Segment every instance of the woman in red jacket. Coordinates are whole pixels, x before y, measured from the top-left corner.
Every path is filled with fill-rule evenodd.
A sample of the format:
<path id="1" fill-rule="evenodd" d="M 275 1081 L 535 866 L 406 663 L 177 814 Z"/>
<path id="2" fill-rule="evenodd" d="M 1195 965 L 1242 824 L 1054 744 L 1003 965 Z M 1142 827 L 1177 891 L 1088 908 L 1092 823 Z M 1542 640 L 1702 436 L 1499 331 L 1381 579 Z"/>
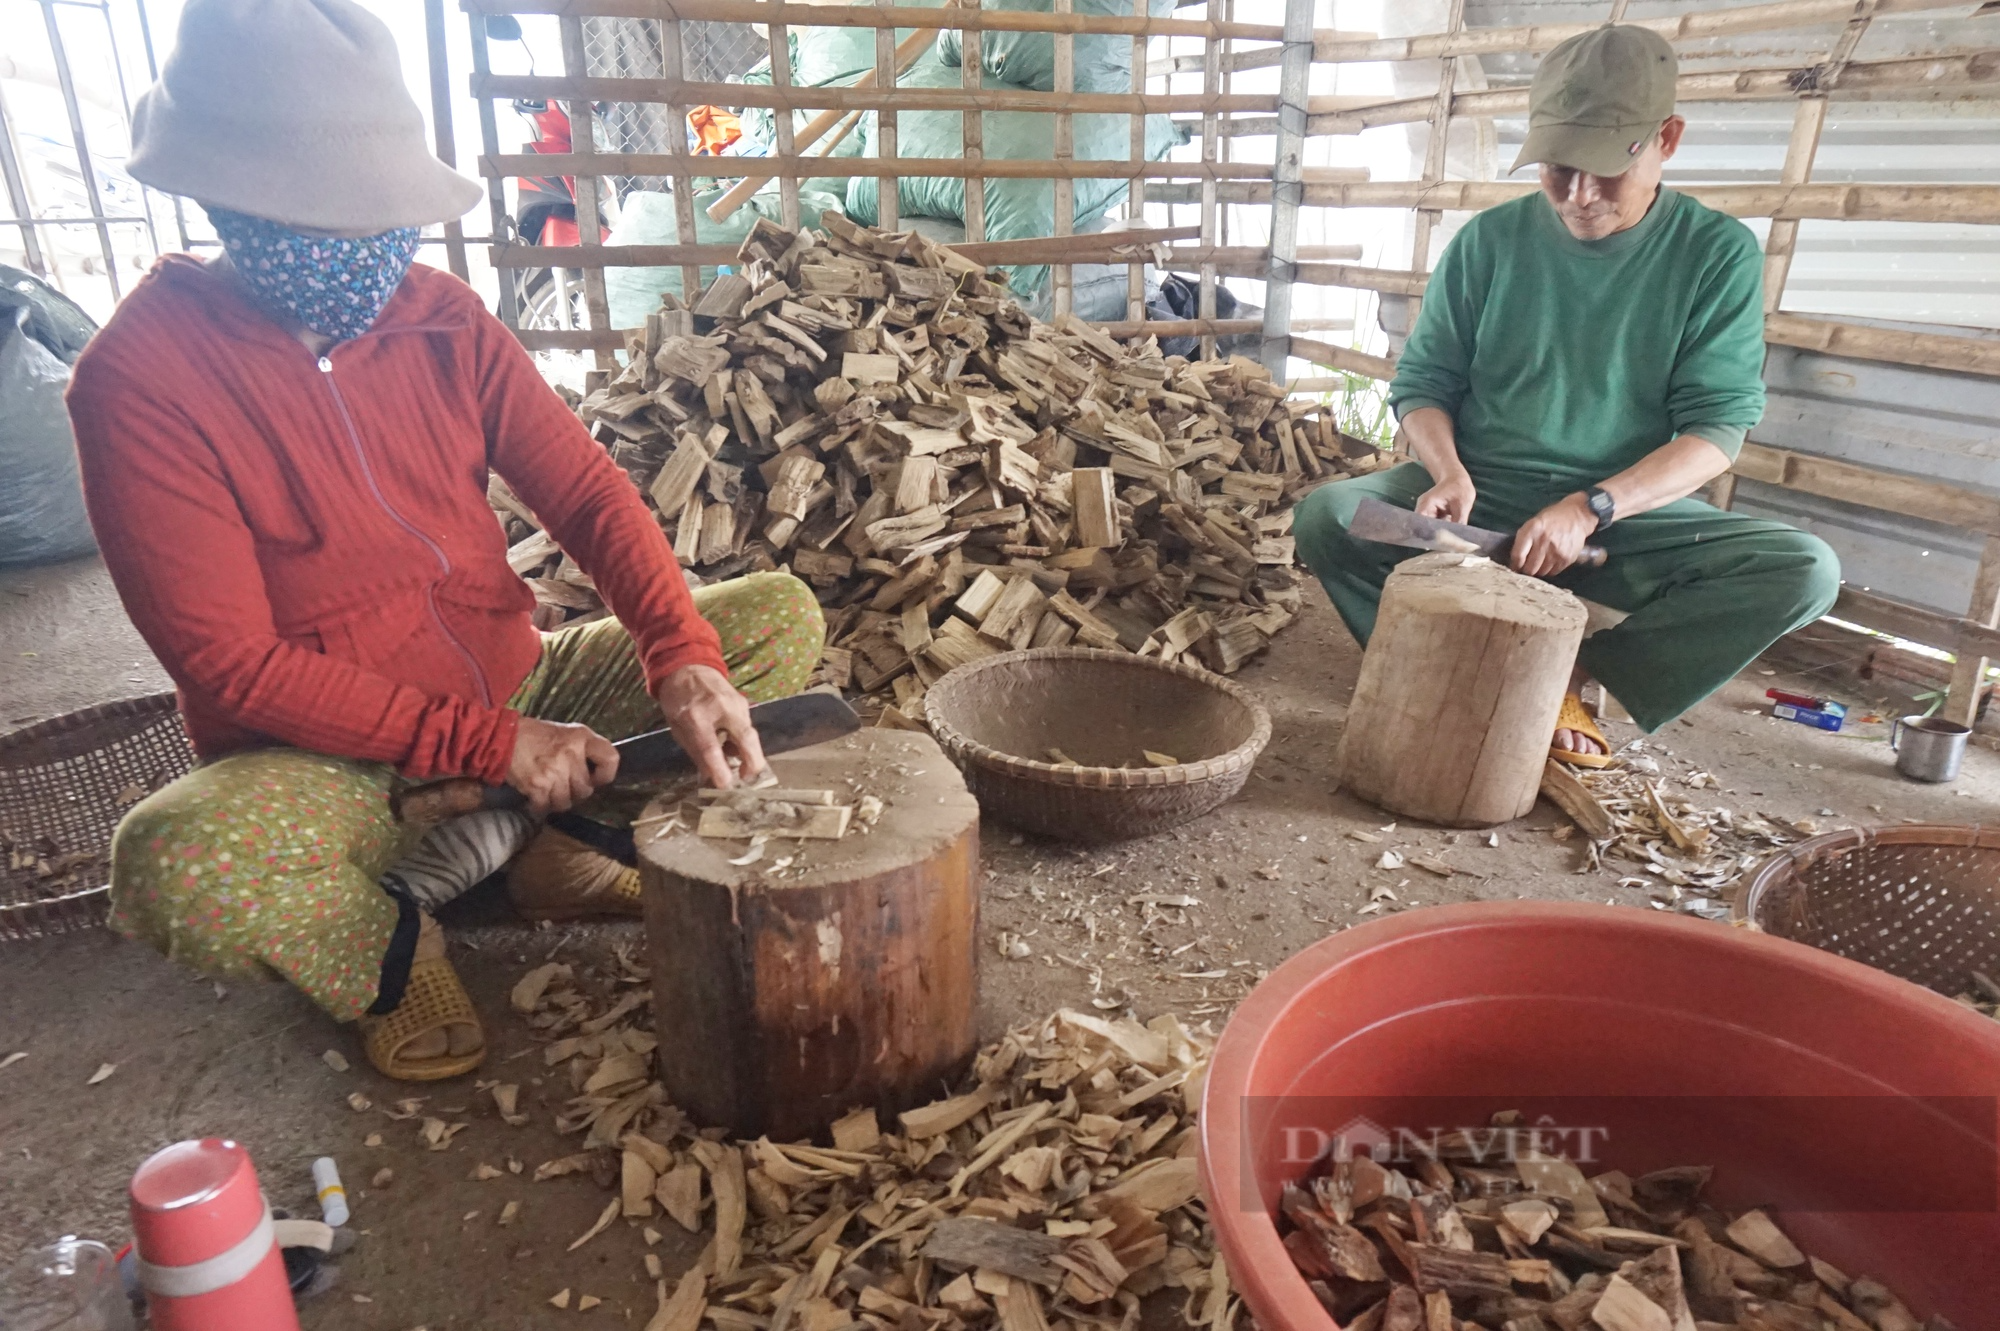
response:
<path id="1" fill-rule="evenodd" d="M 367 1056 L 387 1075 L 421 1080 L 468 1072 L 483 1056 L 484 1036 L 426 910 L 457 890 L 439 836 L 497 866 L 532 829 L 520 815 L 476 815 L 431 833 L 427 859 L 406 860 L 424 835 L 393 820 L 387 797 L 399 783 L 463 774 L 521 789 L 537 813 L 571 807 L 616 773 L 615 738 L 668 724 L 717 786 L 763 766 L 745 700 L 798 692 L 818 659 L 823 625 L 809 589 L 772 573 L 689 593 L 669 545 L 634 489 L 465 284 L 412 261 L 419 226 L 461 216 L 481 191 L 430 157 L 386 27 L 349 0 L 189 0 L 172 57 L 135 112 L 134 177 L 204 205 L 224 245 L 216 261 L 170 255 L 130 294 L 78 363 L 69 397 L 94 528 L 125 607 L 172 677 L 201 766 L 132 809 L 113 846 L 115 926 L 213 974 L 283 976 L 340 1020 L 360 1019 Z M 543 637 L 529 623 L 533 597 L 507 565 L 504 535 L 485 499 L 489 468 L 499 472 L 595 583 L 616 617 Z"/>

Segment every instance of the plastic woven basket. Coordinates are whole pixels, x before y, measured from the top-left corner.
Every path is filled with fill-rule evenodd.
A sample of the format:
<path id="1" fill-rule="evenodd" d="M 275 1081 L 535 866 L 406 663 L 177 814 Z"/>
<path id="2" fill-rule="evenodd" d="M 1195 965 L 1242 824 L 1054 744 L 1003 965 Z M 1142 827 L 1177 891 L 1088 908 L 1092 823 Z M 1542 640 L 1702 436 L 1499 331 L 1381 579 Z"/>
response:
<path id="1" fill-rule="evenodd" d="M 0 942 L 102 925 L 109 912 L 108 863 L 112 834 L 124 812 L 141 797 L 191 770 L 195 758 L 180 723 L 172 692 L 102 704 L 0 736 L 0 878 Z M 50 873 L 51 866 L 66 864 L 66 871 Z"/>
<path id="2" fill-rule="evenodd" d="M 1972 989 L 1972 971 L 2000 977 L 2000 827 L 1917 824 L 1870 830 L 1851 829 L 1816 837 L 1771 857 L 1747 882 L 1736 901 L 1736 912 L 1771 934 L 1824 949 L 1951 996 Z"/>
<path id="3" fill-rule="evenodd" d="M 1241 687 L 1197 667 L 1084 648 L 1051 648 L 1001 654 L 952 670 L 925 694 L 925 715 L 933 734 L 961 770 L 983 809 L 1020 828 L 1057 839 L 1098 843 L 1153 834 L 1203 814 L 1239 792 L 1270 735 L 1270 716 Z M 1146 749 L 1182 759 L 1171 766 L 1144 766 Z M 1060 748 L 1076 765 L 1048 761 L 1050 748 Z"/>

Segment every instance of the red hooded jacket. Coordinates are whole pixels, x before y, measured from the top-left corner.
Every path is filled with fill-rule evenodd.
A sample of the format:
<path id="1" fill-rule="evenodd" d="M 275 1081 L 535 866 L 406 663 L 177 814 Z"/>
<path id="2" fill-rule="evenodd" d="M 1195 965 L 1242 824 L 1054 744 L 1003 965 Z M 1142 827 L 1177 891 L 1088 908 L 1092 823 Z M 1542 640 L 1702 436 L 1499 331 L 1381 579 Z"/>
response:
<path id="1" fill-rule="evenodd" d="M 485 498 L 489 468 L 498 471 L 584 569 L 636 641 L 650 685 L 689 663 L 724 669 L 716 633 L 696 612 L 668 543 L 630 481 L 541 378 L 529 356 L 462 282 L 433 268 L 413 267 L 371 330 L 317 358 L 197 259 L 171 254 L 130 294 L 77 362 L 68 396 L 92 524 L 125 609 L 178 686 L 185 727 L 202 758 L 273 742 L 393 765 L 414 779 L 464 773 L 497 784 L 508 774 L 519 717 L 503 706 L 540 656 L 531 592 L 507 565 L 504 534 Z"/>

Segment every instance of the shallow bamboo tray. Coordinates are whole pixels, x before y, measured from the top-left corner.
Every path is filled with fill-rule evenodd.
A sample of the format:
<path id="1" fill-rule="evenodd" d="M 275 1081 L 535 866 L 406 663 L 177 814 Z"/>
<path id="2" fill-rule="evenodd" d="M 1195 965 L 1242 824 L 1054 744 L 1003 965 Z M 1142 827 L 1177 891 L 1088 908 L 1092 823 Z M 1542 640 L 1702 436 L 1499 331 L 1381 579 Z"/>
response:
<path id="1" fill-rule="evenodd" d="M 2000 977 L 2000 828 L 1961 825 L 1917 824 L 1873 829 L 1850 829 L 1815 837 L 1769 858 L 1740 890 L 1734 909 L 1766 932 L 1835 953 L 1951 996 L 1972 989 L 1971 972 Z"/>
<path id="2" fill-rule="evenodd" d="M 1054 839 L 1095 843 L 1149 835 L 1199 817 L 1239 792 L 1270 735 L 1269 714 L 1239 686 L 1197 667 L 1093 649 L 1053 648 L 996 655 L 952 670 L 925 694 L 925 715 L 935 737 L 961 769 L 984 810 L 1015 826 Z M 1169 767 L 1144 766 L 1143 749 L 1182 759 Z M 1078 766 L 1047 761 L 1050 747 L 1061 748 Z"/>
<path id="3" fill-rule="evenodd" d="M 108 864 L 112 833 L 131 803 L 134 787 L 150 793 L 192 769 L 194 759 L 170 692 L 98 705 L 0 736 L 0 840 L 41 853 L 85 853 L 95 857 L 84 866 L 93 871 L 84 885 L 53 893 L 32 867 L 12 868 L 12 856 L 0 852 L 0 942 L 99 926 L 109 914 Z"/>

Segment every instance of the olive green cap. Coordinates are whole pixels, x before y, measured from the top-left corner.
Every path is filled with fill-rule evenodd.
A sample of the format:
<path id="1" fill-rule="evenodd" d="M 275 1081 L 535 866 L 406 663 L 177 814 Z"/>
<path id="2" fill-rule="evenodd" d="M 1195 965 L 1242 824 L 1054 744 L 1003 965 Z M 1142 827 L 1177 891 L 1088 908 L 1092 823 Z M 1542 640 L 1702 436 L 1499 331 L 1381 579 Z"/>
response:
<path id="1" fill-rule="evenodd" d="M 1675 110 L 1677 56 L 1664 37 L 1647 27 L 1608 24 L 1562 42 L 1545 55 L 1531 83 L 1528 134 L 1511 171 L 1530 163 L 1550 163 L 1605 177 L 1623 174 Z"/>

